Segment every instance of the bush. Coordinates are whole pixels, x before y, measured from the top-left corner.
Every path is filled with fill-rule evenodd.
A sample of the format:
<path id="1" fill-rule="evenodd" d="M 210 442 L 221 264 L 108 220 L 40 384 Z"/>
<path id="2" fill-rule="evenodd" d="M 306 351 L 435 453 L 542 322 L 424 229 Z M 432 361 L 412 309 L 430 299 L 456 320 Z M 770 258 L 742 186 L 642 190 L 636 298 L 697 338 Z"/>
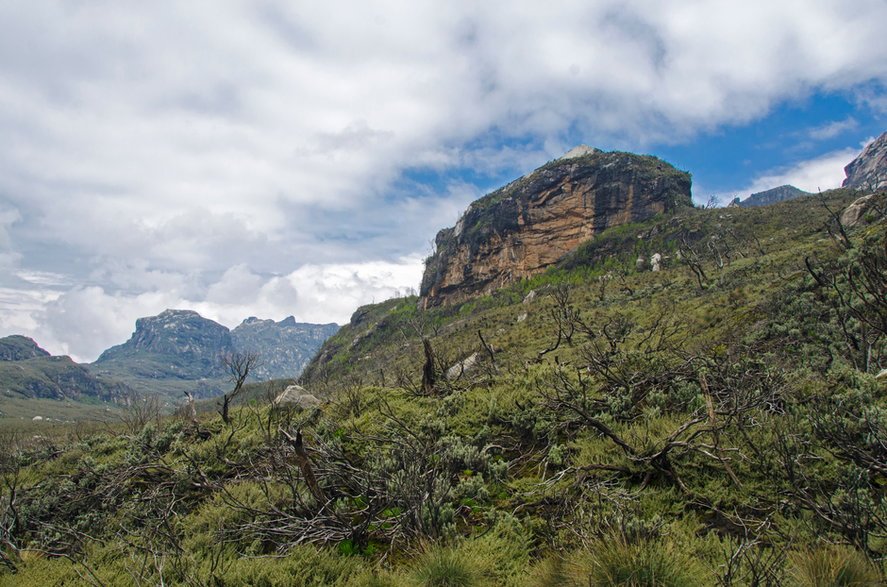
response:
<path id="1" fill-rule="evenodd" d="M 876 568 L 859 552 L 849 547 L 828 545 L 808 552 L 795 552 L 789 559 L 791 584 L 808 587 L 835 587 L 852 586 L 856 587 L 882 585 L 882 577 Z"/>
<path id="2" fill-rule="evenodd" d="M 674 545 L 663 541 L 651 541 L 629 542 L 622 537 L 611 541 L 600 541 L 590 553 L 578 556 L 573 569 L 573 585 L 615 585 L 631 587 L 655 586 L 660 587 L 686 587 L 705 584 L 703 578 L 706 573 L 698 562 L 686 555 L 675 551 Z"/>

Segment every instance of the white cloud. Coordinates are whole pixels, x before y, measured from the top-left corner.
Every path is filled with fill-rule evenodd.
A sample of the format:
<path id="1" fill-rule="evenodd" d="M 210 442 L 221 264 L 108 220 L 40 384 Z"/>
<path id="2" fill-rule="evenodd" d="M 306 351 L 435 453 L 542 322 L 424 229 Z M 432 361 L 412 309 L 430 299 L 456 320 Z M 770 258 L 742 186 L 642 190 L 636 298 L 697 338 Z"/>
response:
<path id="1" fill-rule="evenodd" d="M 854 117 L 847 117 L 846 119 L 832 122 L 808 130 L 808 135 L 811 139 L 819 141 L 833 138 L 845 132 L 857 128 L 859 123 Z"/>

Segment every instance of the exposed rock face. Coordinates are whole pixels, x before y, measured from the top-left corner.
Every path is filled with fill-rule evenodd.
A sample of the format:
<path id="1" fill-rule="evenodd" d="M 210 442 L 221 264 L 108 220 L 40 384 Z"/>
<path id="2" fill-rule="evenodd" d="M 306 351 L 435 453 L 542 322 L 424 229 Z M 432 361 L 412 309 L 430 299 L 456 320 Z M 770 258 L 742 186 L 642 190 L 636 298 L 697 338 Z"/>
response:
<path id="1" fill-rule="evenodd" d="M 843 210 L 840 217 L 841 222 L 845 228 L 850 228 L 860 224 L 868 224 L 876 221 L 884 215 L 885 206 L 887 199 L 883 194 L 868 194 L 857 199 Z"/>
<path id="2" fill-rule="evenodd" d="M 38 346 L 34 340 L 24 336 L 18 335 L 12 335 L 0 339 L 0 361 L 17 361 L 40 357 L 45 357 L 50 356 L 50 353 Z"/>
<path id="3" fill-rule="evenodd" d="M 94 364 L 98 366 L 111 362 L 129 359 L 140 356 L 167 356 L 175 360 L 171 361 L 169 375 L 185 378 L 216 377 L 222 375 L 219 358 L 222 353 L 234 351 L 229 330 L 224 326 L 200 316 L 197 312 L 186 310 L 172 310 L 168 309 L 156 316 L 140 318 L 136 321 L 136 329 L 130 339 L 123 344 L 111 348 L 102 353 Z"/>
<path id="4" fill-rule="evenodd" d="M 683 205 L 691 205 L 689 175 L 654 157 L 620 152 L 604 152 L 581 145 L 565 155 L 473 203 L 454 227 L 440 231 L 436 238 L 436 251 L 427 261 L 420 291 L 425 307 L 459 302 L 472 297 L 489 293 L 505 285 L 537 274 L 598 233 L 612 226 L 641 221 Z"/>
<path id="5" fill-rule="evenodd" d="M 746 207 L 753 207 L 767 205 L 802 196 L 809 195 L 809 192 L 804 191 L 790 185 L 784 185 L 772 189 L 752 194 L 746 199 L 738 202 L 739 206 Z"/>
<path id="6" fill-rule="evenodd" d="M 251 374 L 250 380 L 259 381 L 274 378 L 295 378 L 327 338 L 339 328 L 334 324 L 318 325 L 297 323 L 292 316 L 278 322 L 250 317 L 232 331 L 223 325 L 186 310 L 167 310 L 156 316 L 137 319 L 135 332 L 127 342 L 106 350 L 90 367 L 94 373 L 120 379 L 139 391 L 178 397 L 184 391 L 192 391 L 197 398 L 221 394 L 229 384 L 228 377 L 221 364 L 220 358 L 223 354 L 237 351 L 259 353 L 260 365 Z"/>
<path id="7" fill-rule="evenodd" d="M 846 178 L 843 183 L 843 187 L 873 191 L 887 189 L 887 131 L 868 145 L 860 155 L 844 168 Z"/>
<path id="8" fill-rule="evenodd" d="M 253 317 L 248 318 L 230 332 L 234 347 L 239 350 L 257 352 L 260 356 L 261 364 L 255 370 L 251 379 L 264 380 L 298 377 L 304 368 L 326 339 L 333 335 L 340 327 L 336 324 L 317 324 L 299 323 L 291 316 L 281 321 L 263 320 Z"/>

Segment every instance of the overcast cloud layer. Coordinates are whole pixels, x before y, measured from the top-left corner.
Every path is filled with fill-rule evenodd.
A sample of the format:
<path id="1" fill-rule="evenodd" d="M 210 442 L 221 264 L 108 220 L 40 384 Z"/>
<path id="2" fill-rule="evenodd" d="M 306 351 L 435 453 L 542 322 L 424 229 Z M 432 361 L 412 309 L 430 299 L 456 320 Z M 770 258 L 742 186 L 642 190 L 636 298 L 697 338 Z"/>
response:
<path id="1" fill-rule="evenodd" d="M 0 335 L 22 332 L 49 350 L 87 360 L 129 336 L 135 319 L 170 307 L 194 309 L 231 327 L 247 316 L 345 322 L 357 305 L 407 293 L 418 286 L 424 257 L 437 230 L 453 224 L 462 210 L 507 172 L 522 173 L 582 142 L 645 152 L 762 118 L 780 102 L 840 91 L 877 117 L 887 111 L 887 42 L 883 33 L 887 4 L 882 0 L 835 1 L 527 2 L 186 2 L 6 1 L 0 4 Z M 840 170 L 861 148 L 858 141 L 785 167 L 757 170 L 744 187 L 770 188 L 788 180 L 805 189 L 836 187 L 844 177 Z M 807 130 L 810 141 L 824 141 L 854 127 L 855 119 L 823 121 Z M 415 178 L 434 173 L 443 179 L 429 185 Z"/>

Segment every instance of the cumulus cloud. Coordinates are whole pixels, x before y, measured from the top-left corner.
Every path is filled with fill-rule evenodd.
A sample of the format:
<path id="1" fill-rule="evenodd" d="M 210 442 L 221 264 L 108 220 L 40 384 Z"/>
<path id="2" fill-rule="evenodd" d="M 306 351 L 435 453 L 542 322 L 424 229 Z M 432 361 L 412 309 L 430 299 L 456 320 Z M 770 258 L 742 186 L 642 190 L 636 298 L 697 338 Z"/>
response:
<path id="1" fill-rule="evenodd" d="M 801 161 L 789 166 L 769 170 L 753 178 L 750 183 L 738 189 L 718 194 L 712 196 L 717 203 L 723 205 L 727 203 L 737 196 L 744 199 L 751 194 L 767 190 L 784 185 L 792 185 L 802 190 L 813 193 L 841 187 L 845 177 L 844 168 L 847 164 L 860 154 L 861 148 L 849 148 L 830 152 L 814 158 Z"/>
<path id="2" fill-rule="evenodd" d="M 581 141 L 608 147 L 642 150 L 766 115 L 776 104 L 820 91 L 857 92 L 859 100 L 879 109 L 887 76 L 887 49 L 881 23 L 887 21 L 887 6 L 880 0 L 859 0 L 851 12 L 839 1 L 694 0 L 673 4 L 626 1 L 541 3 L 411 2 L 370 1 L 339 7 L 326 3 L 160 1 L 136 4 L 13 0 L 0 4 L 0 250 L 0 286 L 21 292 L 24 306 L 5 305 L 3 326 L 56 320 L 40 332 L 83 358 L 132 325 L 134 318 L 184 303 L 232 321 L 234 314 L 343 320 L 355 305 L 418 285 L 418 259 L 438 229 L 449 225 L 482 188 L 451 178 L 431 190 L 407 179 L 412 171 L 467 172 L 478 185 L 506 170 L 518 175 Z M 811 188 L 831 164 L 824 159 L 805 168 L 776 171 Z M 35 284 L 13 274 L 15 269 L 64 275 L 69 284 Z M 84 316 L 115 323 L 90 330 L 73 309 L 91 307 Z M 822 138 L 837 134 L 851 119 L 811 131 Z"/>

